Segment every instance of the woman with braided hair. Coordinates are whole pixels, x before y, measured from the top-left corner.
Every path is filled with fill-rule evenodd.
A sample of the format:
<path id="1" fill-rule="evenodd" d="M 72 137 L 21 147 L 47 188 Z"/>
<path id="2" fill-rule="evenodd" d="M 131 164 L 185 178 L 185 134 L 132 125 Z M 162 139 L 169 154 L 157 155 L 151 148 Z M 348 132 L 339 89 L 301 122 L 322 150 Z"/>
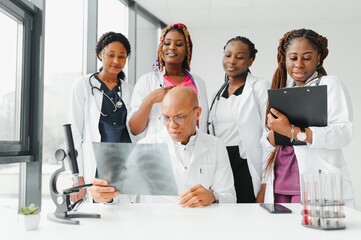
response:
<path id="1" fill-rule="evenodd" d="M 352 108 L 347 90 L 341 81 L 335 76 L 326 75 L 323 63 L 328 54 L 328 40 L 311 29 L 299 29 L 287 32 L 280 40 L 277 57 L 278 65 L 272 80 L 271 89 L 277 89 L 288 87 L 299 87 L 306 86 L 327 85 L 327 126 L 323 127 L 309 126 L 305 128 L 293 125 L 285 115 L 275 109 L 268 106 L 266 118 L 267 131 L 261 141 L 270 154 L 265 167 L 265 179 L 266 185 L 263 185 L 260 197 L 265 193 L 265 202 L 292 203 L 300 202 L 300 177 L 302 173 L 316 173 L 320 171 L 324 173 L 336 173 L 342 176 L 343 201 L 349 206 L 354 207 L 353 192 L 351 182 L 341 149 L 349 144 L 353 135 Z M 305 143 L 304 145 L 279 146 L 275 144 L 274 132 Z"/>
<path id="2" fill-rule="evenodd" d="M 237 203 L 255 203 L 257 195 L 260 189 L 262 177 L 262 166 L 264 158 L 262 148 L 260 141 L 264 129 L 265 115 L 267 104 L 267 90 L 270 86 L 268 82 L 252 75 L 249 69 L 253 63 L 255 59 L 257 51 L 254 44 L 246 37 L 238 36 L 229 40 L 224 47 L 224 53 L 222 62 L 225 73 L 225 81 L 213 98 L 212 104 L 210 108 L 208 129 L 209 133 L 219 137 L 226 145 L 233 173 L 235 186 L 237 197 Z"/>
<path id="3" fill-rule="evenodd" d="M 136 135 L 137 141 L 146 136 L 156 133 L 163 129 L 164 125 L 160 119 L 161 114 L 160 105 L 165 95 L 172 87 L 179 86 L 187 86 L 194 90 L 197 95 L 200 105 L 203 110 L 198 123 L 199 130 L 206 131 L 206 126 L 208 114 L 208 105 L 205 85 L 203 80 L 196 76 L 190 73 L 190 64 L 192 56 L 192 49 L 193 45 L 187 28 L 184 24 L 178 23 L 169 26 L 164 29 L 160 38 L 157 55 L 157 62 L 153 71 L 140 77 L 135 86 L 131 101 L 131 109 L 129 121 L 129 125 L 131 129 L 132 134 Z"/>
<path id="4" fill-rule="evenodd" d="M 70 119 L 75 147 L 78 152 L 77 158 L 78 162 L 80 181 L 77 185 L 91 182 L 96 175 L 96 163 L 93 152 L 92 142 L 124 142 L 128 143 L 132 142 L 132 137 L 127 125 L 127 116 L 130 109 L 130 103 L 133 87 L 125 81 L 125 76 L 123 69 L 131 52 L 131 47 L 127 38 L 122 33 L 108 32 L 102 35 L 98 41 L 95 49 L 98 59 L 102 62 L 102 66 L 98 72 L 86 75 L 79 78 L 74 82 L 71 95 L 70 114 Z M 76 201 L 85 196 L 85 190 L 83 189 L 78 193 L 72 195 L 72 200 Z"/>

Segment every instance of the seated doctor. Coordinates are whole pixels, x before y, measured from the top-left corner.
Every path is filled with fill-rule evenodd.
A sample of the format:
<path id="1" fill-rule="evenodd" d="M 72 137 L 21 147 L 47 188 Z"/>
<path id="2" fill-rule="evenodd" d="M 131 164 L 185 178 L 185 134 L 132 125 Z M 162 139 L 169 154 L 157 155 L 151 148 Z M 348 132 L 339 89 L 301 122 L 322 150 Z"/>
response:
<path id="1" fill-rule="evenodd" d="M 177 200 L 182 207 L 196 207 L 207 206 L 214 203 L 236 203 L 236 196 L 234 187 L 233 176 L 226 148 L 223 142 L 219 139 L 213 136 L 200 131 L 196 126 L 202 110 L 199 106 L 198 100 L 196 95 L 192 89 L 181 86 L 177 86 L 170 90 L 164 98 L 161 104 L 162 115 L 160 116 L 166 127 L 163 131 L 142 139 L 139 143 L 166 143 L 170 152 L 172 166 L 179 193 Z M 114 187 L 109 186 L 106 180 L 98 179 L 94 179 L 90 192 L 95 202 L 119 202 L 119 198 L 122 194 L 116 191 Z"/>

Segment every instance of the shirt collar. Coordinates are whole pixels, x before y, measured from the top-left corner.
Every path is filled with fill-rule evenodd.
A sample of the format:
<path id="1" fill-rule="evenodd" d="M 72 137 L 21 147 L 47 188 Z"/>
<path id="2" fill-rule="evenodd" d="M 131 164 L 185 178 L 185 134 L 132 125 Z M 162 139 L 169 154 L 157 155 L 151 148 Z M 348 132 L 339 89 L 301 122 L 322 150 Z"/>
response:
<path id="1" fill-rule="evenodd" d="M 184 146 L 182 147 L 187 146 L 194 145 L 196 141 L 198 134 L 198 130 L 197 128 L 195 134 L 190 137 L 189 142 L 185 145 L 180 142 L 177 142 L 173 141 L 175 146 Z"/>

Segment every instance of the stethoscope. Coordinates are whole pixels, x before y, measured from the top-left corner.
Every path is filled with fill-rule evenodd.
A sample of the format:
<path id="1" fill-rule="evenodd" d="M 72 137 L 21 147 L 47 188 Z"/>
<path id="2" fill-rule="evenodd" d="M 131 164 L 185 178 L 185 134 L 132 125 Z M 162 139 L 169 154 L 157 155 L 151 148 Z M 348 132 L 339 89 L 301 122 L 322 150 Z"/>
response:
<path id="1" fill-rule="evenodd" d="M 211 112 L 211 111 L 213 108 L 216 100 L 219 101 L 220 97 L 221 96 L 223 91 L 226 89 L 229 84 L 229 80 L 227 74 L 225 74 L 225 81 L 223 85 L 220 88 L 213 99 L 210 107 L 209 112 L 207 123 L 207 131 L 210 135 L 209 127 L 211 124 L 213 133 L 211 134 L 215 135 L 215 128 L 212 120 L 211 123 L 209 120 Z"/>
<path id="2" fill-rule="evenodd" d="M 211 104 L 209 112 L 210 111 L 211 111 L 214 105 L 216 100 L 219 101 L 220 97 L 222 93 L 226 88 L 229 84 L 229 80 L 227 75 L 225 73 L 225 81 L 223 85 L 222 85 L 213 99 Z"/>
<path id="3" fill-rule="evenodd" d="M 115 112 L 123 106 L 122 98 L 121 81 L 120 84 L 118 87 L 118 92 L 119 100 L 116 102 L 115 102 L 106 94 L 105 94 L 103 90 L 98 87 L 93 85 L 91 82 L 91 78 L 96 76 L 95 75 L 99 73 L 97 72 L 98 73 L 93 73 L 89 78 L 88 80 L 91 88 L 91 92 L 94 97 L 94 89 L 95 89 L 102 93 L 102 95 L 106 97 L 111 102 L 114 107 L 115 108 L 111 111 Z M 101 109 L 98 105 L 96 101 L 95 101 L 98 108 L 102 116 L 106 117 L 109 114 L 104 114 L 101 110 Z"/>

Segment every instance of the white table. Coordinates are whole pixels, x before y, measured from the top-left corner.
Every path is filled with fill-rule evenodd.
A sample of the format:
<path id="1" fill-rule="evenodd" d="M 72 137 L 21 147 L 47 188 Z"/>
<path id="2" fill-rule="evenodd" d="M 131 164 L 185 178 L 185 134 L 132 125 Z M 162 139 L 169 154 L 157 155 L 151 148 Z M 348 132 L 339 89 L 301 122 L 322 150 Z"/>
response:
<path id="1" fill-rule="evenodd" d="M 0 226 L 1 240 L 5 236 L 12 236 L 7 238 L 13 240 L 19 239 L 34 240 L 45 239 L 58 240 L 67 240 L 74 239 L 78 240 L 107 239 L 112 240 L 117 239 L 121 240 L 128 239 L 198 239 L 206 240 L 241 239 L 275 239 L 280 240 L 285 239 L 289 240 L 293 239 L 344 240 L 361 239 L 361 212 L 345 207 L 345 214 L 346 230 L 320 230 L 305 227 L 301 225 L 301 205 L 297 204 L 285 205 L 293 210 L 293 214 L 269 214 L 257 204 L 225 204 L 213 205 L 203 208 L 182 208 L 175 204 L 124 204 L 118 205 L 84 204 L 79 211 L 89 213 L 101 213 L 101 219 L 80 219 L 80 225 L 59 224 L 48 220 L 46 215 L 55 211 L 55 205 L 50 201 L 44 201 L 42 208 L 42 217 L 38 231 L 24 231 L 17 220 L 16 199 L 15 204 L 11 205 L 0 202 Z"/>

